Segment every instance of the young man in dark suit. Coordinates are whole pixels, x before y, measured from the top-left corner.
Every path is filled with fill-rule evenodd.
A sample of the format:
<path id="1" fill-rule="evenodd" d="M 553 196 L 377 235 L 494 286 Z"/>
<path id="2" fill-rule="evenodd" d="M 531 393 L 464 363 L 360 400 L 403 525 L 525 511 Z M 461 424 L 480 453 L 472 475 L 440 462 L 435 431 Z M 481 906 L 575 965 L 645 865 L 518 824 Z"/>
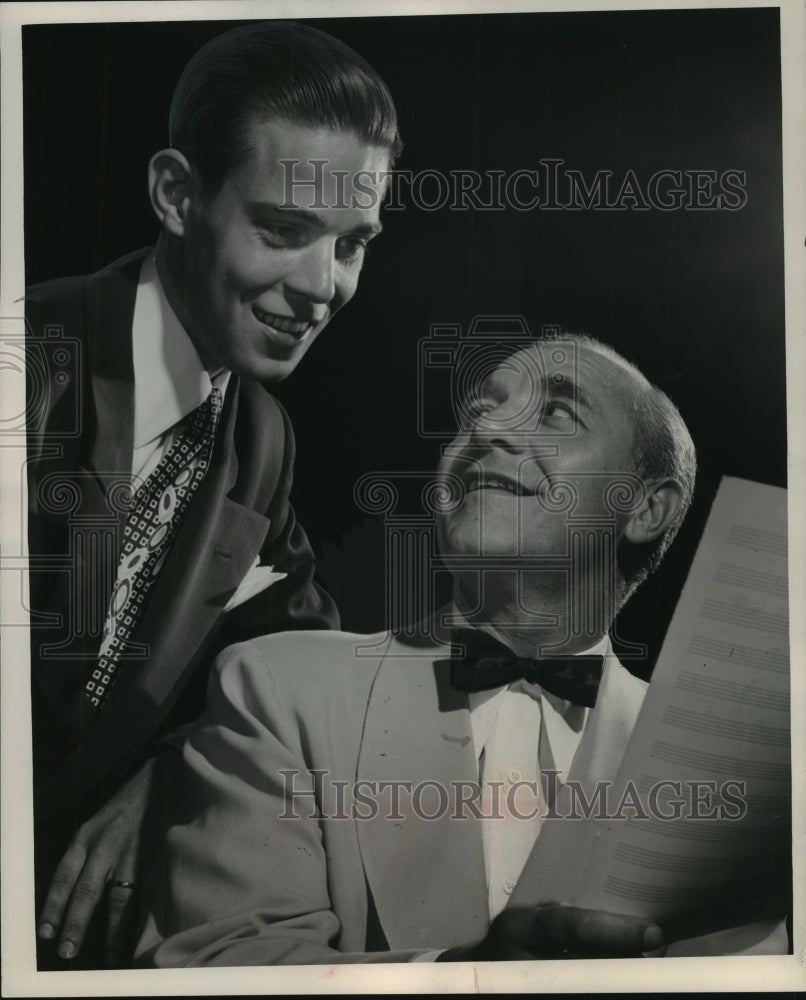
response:
<path id="1" fill-rule="evenodd" d="M 137 893 L 155 754 L 177 725 L 199 712 L 208 664 L 224 645 L 268 632 L 339 626 L 334 603 L 313 581 L 314 561 L 308 542 L 289 505 L 295 443 L 287 415 L 262 385 L 288 377 L 332 317 L 355 293 L 366 244 L 380 231 L 379 212 L 387 174 L 400 145 L 393 102 L 383 82 L 362 58 L 332 37 L 307 27 L 269 23 L 238 28 L 210 42 L 190 61 L 177 85 L 170 111 L 170 147 L 154 155 L 149 166 L 149 197 L 162 228 L 156 248 L 135 253 L 94 275 L 50 282 L 31 289 L 25 302 L 29 329 L 29 546 L 31 558 L 32 675 L 38 934 L 44 945 L 39 965 L 77 958 L 87 963 L 118 962 Z"/>

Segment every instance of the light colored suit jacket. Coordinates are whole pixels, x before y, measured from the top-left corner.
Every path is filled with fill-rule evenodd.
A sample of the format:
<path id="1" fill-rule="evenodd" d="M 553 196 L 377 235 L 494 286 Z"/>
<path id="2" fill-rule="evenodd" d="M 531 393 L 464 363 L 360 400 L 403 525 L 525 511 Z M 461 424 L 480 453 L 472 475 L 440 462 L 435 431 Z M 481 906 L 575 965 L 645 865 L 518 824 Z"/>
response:
<path id="1" fill-rule="evenodd" d="M 335 791 L 365 781 L 364 789 L 386 782 L 433 783 L 448 790 L 478 780 L 467 698 L 448 684 L 447 646 L 413 647 L 396 638 L 312 632 L 277 635 L 240 644 L 222 654 L 214 671 L 206 711 L 167 777 L 170 823 L 161 871 L 155 871 L 156 888 L 137 961 L 161 966 L 291 964 L 408 960 L 427 950 L 471 943 L 481 938 L 489 925 L 481 824 L 448 808 L 434 819 L 417 818 L 401 797 L 398 819 L 384 817 L 392 800 L 379 796 L 381 808 L 376 819 L 347 819 Z M 592 711 L 569 775 L 586 786 L 615 777 L 647 686 L 628 673 L 611 654 L 606 661 L 597 707 Z M 563 838 L 545 854 L 547 821 L 523 872 L 545 887 L 544 899 L 570 898 L 580 858 L 563 855 Z M 422 800 L 420 812 L 440 813 L 434 784 Z M 313 816 L 314 771 L 320 770 L 319 817 Z"/>

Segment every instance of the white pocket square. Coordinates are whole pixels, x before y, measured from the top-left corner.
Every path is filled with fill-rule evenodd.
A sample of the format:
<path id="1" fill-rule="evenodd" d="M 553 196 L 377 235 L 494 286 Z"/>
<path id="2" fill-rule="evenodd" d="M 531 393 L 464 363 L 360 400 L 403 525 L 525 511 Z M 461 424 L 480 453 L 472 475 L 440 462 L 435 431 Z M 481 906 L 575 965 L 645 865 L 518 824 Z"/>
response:
<path id="1" fill-rule="evenodd" d="M 280 572 L 275 572 L 273 566 L 260 566 L 258 556 L 223 610 L 227 613 L 275 583 L 285 578 L 288 574 Z"/>

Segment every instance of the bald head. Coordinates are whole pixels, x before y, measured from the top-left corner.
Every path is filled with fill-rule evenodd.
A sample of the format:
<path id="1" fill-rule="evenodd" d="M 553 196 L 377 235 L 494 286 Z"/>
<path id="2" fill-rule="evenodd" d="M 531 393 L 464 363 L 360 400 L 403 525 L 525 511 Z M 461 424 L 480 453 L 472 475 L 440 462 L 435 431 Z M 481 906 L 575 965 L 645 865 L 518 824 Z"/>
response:
<path id="1" fill-rule="evenodd" d="M 657 538 L 643 543 L 631 543 L 629 539 L 623 540 L 618 553 L 618 561 L 625 587 L 622 602 L 656 569 L 674 538 L 690 506 L 696 478 L 696 451 L 691 435 L 676 406 L 664 392 L 650 382 L 637 367 L 628 361 L 610 346 L 584 334 L 563 335 L 561 340 L 574 342 L 581 352 L 587 351 L 595 353 L 608 361 L 608 389 L 619 402 L 631 425 L 633 471 L 645 483 L 673 481 L 680 486 L 680 500 L 678 512 Z M 543 351 L 550 347 L 552 338 L 537 341 Z"/>
<path id="2" fill-rule="evenodd" d="M 467 362 L 476 377 L 462 408 L 463 431 L 445 451 L 440 474 L 457 489 L 460 498 L 439 520 L 441 551 L 450 567 L 452 555 L 516 556 L 552 565 L 568 556 L 568 526 L 613 524 L 616 577 L 611 598 L 620 605 L 663 557 L 689 506 L 694 483 L 695 459 L 690 435 L 672 402 L 627 361 L 609 347 L 583 335 L 539 340 L 502 359 L 498 349 L 486 365 L 481 354 Z M 543 573 L 544 585 L 553 588 L 557 581 Z M 572 585 L 582 586 L 582 576 Z"/>

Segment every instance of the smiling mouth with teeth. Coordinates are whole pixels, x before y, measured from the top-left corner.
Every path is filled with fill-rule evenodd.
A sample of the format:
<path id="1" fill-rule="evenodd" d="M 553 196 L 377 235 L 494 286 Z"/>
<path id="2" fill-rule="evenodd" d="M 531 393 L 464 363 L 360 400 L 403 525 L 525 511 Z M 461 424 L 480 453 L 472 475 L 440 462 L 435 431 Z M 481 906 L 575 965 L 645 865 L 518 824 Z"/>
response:
<path id="1" fill-rule="evenodd" d="M 253 313 L 258 320 L 263 324 L 283 333 L 289 334 L 298 338 L 302 338 L 316 325 L 311 321 L 306 321 L 296 320 L 292 318 L 266 312 L 253 305 Z"/>
<path id="2" fill-rule="evenodd" d="M 517 496 L 525 495 L 525 492 L 516 484 L 508 480 L 501 479 L 494 477 L 487 477 L 480 479 L 475 479 L 467 485 L 467 493 L 480 490 L 502 490 Z"/>

